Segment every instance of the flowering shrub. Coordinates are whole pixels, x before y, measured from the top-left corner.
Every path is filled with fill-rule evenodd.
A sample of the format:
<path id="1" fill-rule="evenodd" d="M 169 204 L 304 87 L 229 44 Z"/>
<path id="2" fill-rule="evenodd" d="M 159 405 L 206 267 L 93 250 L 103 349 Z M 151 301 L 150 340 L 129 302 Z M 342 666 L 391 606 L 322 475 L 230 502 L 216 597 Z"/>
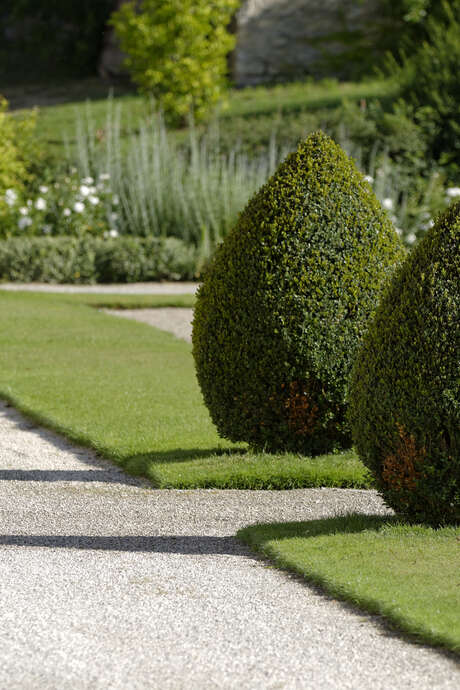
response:
<path id="1" fill-rule="evenodd" d="M 119 233 L 118 197 L 110 189 L 110 175 L 101 173 L 96 180 L 91 177 L 79 178 L 74 170 L 52 184 L 39 186 L 36 195 L 28 195 L 20 188 L 7 188 L 0 200 L 4 203 L 0 207 L 0 238 L 51 235 L 117 237 Z"/>
<path id="2" fill-rule="evenodd" d="M 383 207 L 389 214 L 398 234 L 408 248 L 414 246 L 434 223 L 434 218 L 446 209 L 453 200 L 460 197 L 460 187 L 451 187 L 445 188 L 445 183 L 441 175 L 436 170 L 425 185 L 421 186 L 420 190 L 409 195 L 402 193 L 398 184 L 398 175 L 396 167 L 392 167 L 388 160 L 384 160 L 382 165 L 377 168 L 374 175 L 369 174 L 365 176 Z"/>

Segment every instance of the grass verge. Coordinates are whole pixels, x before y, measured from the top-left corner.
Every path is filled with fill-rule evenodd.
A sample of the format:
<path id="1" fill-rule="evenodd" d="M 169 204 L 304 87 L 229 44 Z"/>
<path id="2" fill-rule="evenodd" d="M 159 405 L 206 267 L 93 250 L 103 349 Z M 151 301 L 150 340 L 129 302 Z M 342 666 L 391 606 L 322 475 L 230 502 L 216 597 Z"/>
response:
<path id="1" fill-rule="evenodd" d="M 395 96 L 395 85 L 390 81 L 375 79 L 361 82 L 349 82 L 341 83 L 330 80 L 314 82 L 296 82 L 271 86 L 248 87 L 229 91 L 226 105 L 216 115 L 223 119 L 222 128 L 228 129 L 234 119 L 237 123 L 239 130 L 234 132 L 235 140 L 241 140 L 241 121 L 248 120 L 249 127 L 253 129 L 255 119 L 269 118 L 268 137 L 281 116 L 294 116 L 300 113 L 334 110 L 346 99 L 358 102 L 376 99 L 387 101 Z M 15 108 L 40 104 L 36 135 L 41 144 L 60 159 L 65 153 L 64 132 L 69 139 L 71 146 L 75 132 L 75 124 L 77 120 L 85 121 L 87 110 L 87 98 L 91 100 L 91 120 L 94 126 L 102 130 L 106 125 L 108 87 L 93 80 L 68 81 L 63 89 L 52 87 L 47 100 L 46 87 L 36 88 L 30 87 L 25 99 L 24 90 L 6 89 L 5 93 Z M 122 104 L 122 135 L 129 132 L 133 122 L 150 114 L 152 105 L 142 96 L 117 87 L 113 97 L 113 104 Z M 179 140 L 187 136 L 185 131 L 176 131 Z M 246 135 L 251 138 L 250 132 Z"/>
<path id="2" fill-rule="evenodd" d="M 460 653 L 460 563 L 458 530 L 452 527 L 435 530 L 427 527 L 406 525 L 386 517 L 354 515 L 304 522 L 257 525 L 241 529 L 237 535 L 239 539 L 274 561 L 277 566 L 293 571 L 320 586 L 334 596 L 347 601 L 369 612 L 383 616 L 394 626 L 421 642 L 426 642 Z"/>
<path id="3" fill-rule="evenodd" d="M 88 306 L 190 306 L 194 296 L 70 295 L 2 292 L 0 296 L 0 396 L 41 423 L 54 429 L 75 441 L 89 446 L 125 467 L 128 472 L 149 477 L 156 486 L 183 488 L 203 487 L 264 489 L 320 486 L 369 487 L 370 481 L 365 469 L 353 452 L 312 459 L 283 454 L 277 455 L 252 454 L 218 437 L 204 404 L 196 381 L 190 345 L 169 334 L 149 326 L 100 313 Z"/>

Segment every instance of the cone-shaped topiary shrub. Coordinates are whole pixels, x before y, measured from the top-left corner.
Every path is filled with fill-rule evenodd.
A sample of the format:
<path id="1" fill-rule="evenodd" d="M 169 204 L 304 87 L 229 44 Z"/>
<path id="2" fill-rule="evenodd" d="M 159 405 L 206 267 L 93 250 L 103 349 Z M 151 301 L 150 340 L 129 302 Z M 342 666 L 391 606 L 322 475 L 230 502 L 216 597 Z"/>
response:
<path id="1" fill-rule="evenodd" d="M 207 406 L 220 434 L 234 441 L 247 441 L 252 447 L 270 450 L 289 450 L 305 454 L 316 454 L 351 445 L 351 433 L 345 414 L 345 401 L 351 364 L 369 318 L 374 312 L 381 288 L 394 264 L 402 255 L 401 246 L 389 220 L 366 181 L 341 149 L 327 136 L 320 132 L 312 135 L 280 165 L 275 174 L 248 203 L 236 226 L 217 250 L 198 293 L 193 328 L 193 349 L 198 379 Z"/>
<path id="2" fill-rule="evenodd" d="M 357 358 L 352 375 L 350 413 L 354 439 L 362 460 L 375 475 L 381 492 L 387 504 L 413 521 L 421 521 L 436 526 L 460 521 L 460 204 L 456 203 L 441 216 L 395 274 L 393 281 L 384 296 Z"/>

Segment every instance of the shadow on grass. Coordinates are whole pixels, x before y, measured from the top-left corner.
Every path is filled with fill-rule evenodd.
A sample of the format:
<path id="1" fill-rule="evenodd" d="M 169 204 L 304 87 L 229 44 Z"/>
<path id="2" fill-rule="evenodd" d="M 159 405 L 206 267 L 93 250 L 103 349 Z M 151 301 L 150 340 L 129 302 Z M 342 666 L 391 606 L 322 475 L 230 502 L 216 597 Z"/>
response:
<path id="1" fill-rule="evenodd" d="M 362 514 L 354 513 L 348 515 L 301 522 L 293 522 L 266 524 L 258 524 L 244 528 L 238 532 L 238 536 L 247 543 L 259 546 L 262 542 L 261 536 L 263 533 L 263 543 L 276 539 L 287 539 L 297 537 L 314 537 L 324 535 L 355 533 L 371 529 L 376 530 L 390 523 L 398 522 L 398 519 L 391 515 L 386 515 Z"/>
<path id="2" fill-rule="evenodd" d="M 160 472 L 156 472 L 153 466 L 168 465 L 190 461 L 198 461 L 210 458 L 220 457 L 223 459 L 236 455 L 241 455 L 247 453 L 247 449 L 243 448 L 234 448 L 224 449 L 219 447 L 205 449 L 193 448 L 186 449 L 181 448 L 165 451 L 152 451 L 148 453 L 135 455 L 123 459 L 123 467 L 128 474 L 134 477 L 147 477 L 154 488 L 171 488 L 168 483 L 166 486 Z M 181 486 L 177 487 L 175 483 L 172 485 L 177 488 L 185 488 Z"/>
<path id="3" fill-rule="evenodd" d="M 144 468 L 151 463 L 162 463 L 167 464 L 184 462 L 207 458 L 215 456 L 230 456 L 238 454 L 243 455 L 247 453 L 247 449 L 243 447 L 231 448 L 214 447 L 205 449 L 201 448 L 181 448 L 165 451 L 151 451 L 147 453 L 135 455 L 124 459 L 125 466 L 130 468 L 130 472 L 137 467 Z"/>

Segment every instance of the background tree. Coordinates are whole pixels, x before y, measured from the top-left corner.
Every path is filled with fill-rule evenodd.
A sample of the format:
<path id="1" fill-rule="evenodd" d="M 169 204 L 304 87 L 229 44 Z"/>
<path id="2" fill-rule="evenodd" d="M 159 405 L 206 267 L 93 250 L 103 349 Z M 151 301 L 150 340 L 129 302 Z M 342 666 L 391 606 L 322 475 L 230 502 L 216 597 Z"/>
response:
<path id="1" fill-rule="evenodd" d="M 143 92 L 152 93 L 170 121 L 182 121 L 192 112 L 196 119 L 202 119 L 221 98 L 226 84 L 226 56 L 233 49 L 235 38 L 226 29 L 239 3 L 235 0 L 144 0 L 140 6 L 133 2 L 125 4 L 112 15 L 110 22 L 119 38 L 122 49 L 127 55 L 125 64 L 134 81 Z"/>

